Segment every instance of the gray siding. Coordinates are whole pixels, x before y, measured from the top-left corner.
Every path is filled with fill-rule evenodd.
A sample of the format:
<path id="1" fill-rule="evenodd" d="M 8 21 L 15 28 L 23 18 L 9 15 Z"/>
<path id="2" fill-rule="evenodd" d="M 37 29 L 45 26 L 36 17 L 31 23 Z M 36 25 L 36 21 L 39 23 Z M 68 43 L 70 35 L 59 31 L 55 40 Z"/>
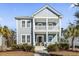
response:
<path id="1" fill-rule="evenodd" d="M 18 37 L 17 42 L 18 44 L 22 43 L 21 36 L 23 34 L 32 36 L 31 35 L 31 26 L 29 29 L 27 26 L 27 21 L 29 20 L 25 20 L 26 26 L 25 28 L 22 28 L 22 20 L 16 20 L 17 22 L 17 33 L 18 31 L 17 36 Z M 27 41 L 27 39 L 25 40 Z M 30 21 L 31 21 L 31 20 L 30 19 Z M 28 42 L 26 42 L 26 43 L 27 43 Z"/>

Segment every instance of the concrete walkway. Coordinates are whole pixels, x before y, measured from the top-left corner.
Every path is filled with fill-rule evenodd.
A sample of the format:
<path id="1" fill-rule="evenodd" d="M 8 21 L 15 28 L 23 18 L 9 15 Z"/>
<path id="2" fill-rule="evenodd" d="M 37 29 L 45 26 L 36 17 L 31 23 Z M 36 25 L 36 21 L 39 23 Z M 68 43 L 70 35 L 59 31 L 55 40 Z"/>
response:
<path id="1" fill-rule="evenodd" d="M 35 48 L 35 52 L 34 56 L 49 56 L 48 52 L 47 52 L 45 47 L 43 46 L 36 46 Z"/>

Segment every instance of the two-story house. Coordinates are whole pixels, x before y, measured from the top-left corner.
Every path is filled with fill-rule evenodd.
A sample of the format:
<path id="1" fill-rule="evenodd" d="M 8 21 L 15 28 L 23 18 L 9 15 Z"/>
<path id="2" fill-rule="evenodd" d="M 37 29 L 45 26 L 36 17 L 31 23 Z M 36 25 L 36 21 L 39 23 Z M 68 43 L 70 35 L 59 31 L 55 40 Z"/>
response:
<path id="1" fill-rule="evenodd" d="M 39 45 L 44 46 L 46 46 L 50 44 L 54 44 L 59 41 L 59 39 L 61 36 L 61 19 L 62 17 L 60 13 L 55 10 L 55 9 L 48 5 L 45 5 L 45 6 L 41 8 L 31 16 L 25 16 L 15 17 L 16 21 L 16 23 L 17 29 L 16 27 L 17 31 L 17 44 L 22 44 L 26 43 L 31 44 L 35 46 L 41 46 Z"/>

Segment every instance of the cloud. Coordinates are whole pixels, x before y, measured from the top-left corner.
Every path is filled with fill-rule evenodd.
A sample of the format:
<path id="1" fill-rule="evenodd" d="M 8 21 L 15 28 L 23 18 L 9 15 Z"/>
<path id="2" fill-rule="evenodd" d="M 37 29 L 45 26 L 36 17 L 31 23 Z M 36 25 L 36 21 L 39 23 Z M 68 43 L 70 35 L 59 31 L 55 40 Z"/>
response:
<path id="1" fill-rule="evenodd" d="M 72 4 L 71 3 L 70 8 L 73 8 L 74 6 L 74 4 Z"/>

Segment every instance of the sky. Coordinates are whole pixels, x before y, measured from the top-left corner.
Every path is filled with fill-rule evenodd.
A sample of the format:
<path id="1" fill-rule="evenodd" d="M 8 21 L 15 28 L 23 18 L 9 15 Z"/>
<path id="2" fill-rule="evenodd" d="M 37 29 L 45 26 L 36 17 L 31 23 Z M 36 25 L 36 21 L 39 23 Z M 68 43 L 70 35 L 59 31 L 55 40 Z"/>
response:
<path id="1" fill-rule="evenodd" d="M 7 26 L 11 29 L 15 30 L 16 28 L 16 24 L 15 17 L 18 16 L 32 16 L 32 14 L 36 12 L 38 10 L 46 4 L 44 3 L 0 3 L 0 22 L 1 26 L 7 25 L 5 26 Z M 74 13 L 76 12 L 76 8 L 73 8 L 71 5 L 73 4 L 65 3 L 54 3 L 50 4 L 49 2 L 48 6 L 49 5 L 62 14 L 63 17 L 61 21 L 61 27 L 63 28 L 67 28 L 67 27 L 71 21 L 71 23 L 74 23 L 75 21 Z"/>

